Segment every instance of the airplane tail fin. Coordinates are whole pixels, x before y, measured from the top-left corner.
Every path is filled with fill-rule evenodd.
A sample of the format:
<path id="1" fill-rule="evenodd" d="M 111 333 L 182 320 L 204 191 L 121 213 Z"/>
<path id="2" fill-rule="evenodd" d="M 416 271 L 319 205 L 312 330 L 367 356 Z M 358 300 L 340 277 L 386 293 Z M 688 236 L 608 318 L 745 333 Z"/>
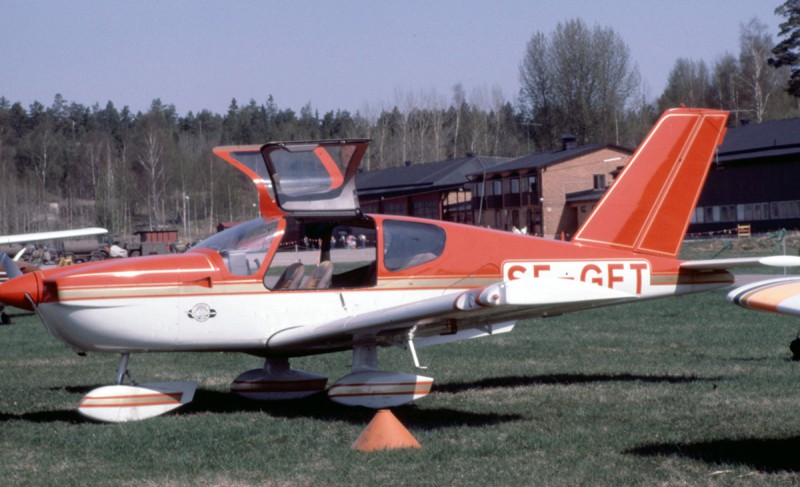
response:
<path id="1" fill-rule="evenodd" d="M 666 111 L 638 148 L 615 183 L 606 193 L 588 219 L 575 235 L 573 242 L 604 246 L 652 255 L 676 257 L 706 178 L 710 163 L 725 134 L 728 111 L 680 108 Z"/>

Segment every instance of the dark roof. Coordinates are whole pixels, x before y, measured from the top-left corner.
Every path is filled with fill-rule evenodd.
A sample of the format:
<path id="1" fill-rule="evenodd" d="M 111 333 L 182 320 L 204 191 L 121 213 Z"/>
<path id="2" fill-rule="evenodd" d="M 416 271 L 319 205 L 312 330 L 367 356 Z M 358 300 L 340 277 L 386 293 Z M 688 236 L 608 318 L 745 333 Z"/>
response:
<path id="1" fill-rule="evenodd" d="M 575 203 L 593 201 L 598 201 L 605 194 L 605 189 L 590 189 L 566 194 L 566 202 L 571 203 Z"/>
<path id="2" fill-rule="evenodd" d="M 539 152 L 526 155 L 492 167 L 490 172 L 493 174 L 504 173 L 510 173 L 522 170 L 547 167 L 556 164 L 572 159 L 580 157 L 605 148 L 611 148 L 631 154 L 632 150 L 627 148 L 610 144 L 595 144 L 578 147 L 547 152 Z M 475 172 L 471 174 L 476 177 L 482 175 L 482 172 Z"/>
<path id="3" fill-rule="evenodd" d="M 785 156 L 800 153 L 800 118 L 789 119 L 766 122 L 759 124 L 750 124 L 728 129 L 724 139 L 718 150 L 718 159 L 720 163 L 739 161 L 751 159 Z"/>
<path id="4" fill-rule="evenodd" d="M 379 195 L 388 195 L 394 193 L 426 192 L 460 186 L 468 182 L 467 175 L 509 160 L 508 158 L 477 156 L 463 158 L 415 164 L 374 171 L 359 173 L 356 180 L 359 196 Z"/>

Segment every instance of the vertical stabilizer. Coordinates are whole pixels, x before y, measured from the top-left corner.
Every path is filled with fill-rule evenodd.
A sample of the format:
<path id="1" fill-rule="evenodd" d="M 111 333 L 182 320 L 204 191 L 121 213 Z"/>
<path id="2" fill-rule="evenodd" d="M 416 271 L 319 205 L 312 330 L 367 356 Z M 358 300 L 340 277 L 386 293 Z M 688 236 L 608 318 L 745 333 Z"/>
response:
<path id="1" fill-rule="evenodd" d="M 728 111 L 680 108 L 666 111 L 636 151 L 618 179 L 601 200 L 589 218 L 576 234 L 573 241 L 594 245 L 600 245 L 654 255 L 676 257 L 707 175 L 710 163 L 725 134 Z"/>

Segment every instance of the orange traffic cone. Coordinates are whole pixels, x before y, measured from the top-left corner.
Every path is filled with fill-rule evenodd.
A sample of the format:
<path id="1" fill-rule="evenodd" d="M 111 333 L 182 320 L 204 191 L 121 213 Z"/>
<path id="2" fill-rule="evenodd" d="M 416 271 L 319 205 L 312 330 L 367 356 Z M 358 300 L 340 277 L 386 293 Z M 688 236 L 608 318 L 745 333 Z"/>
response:
<path id="1" fill-rule="evenodd" d="M 420 444 L 393 414 L 390 410 L 386 409 L 378 410 L 374 417 L 356 441 L 352 444 L 351 448 L 360 451 L 369 451 L 393 449 L 406 448 L 421 448 Z"/>

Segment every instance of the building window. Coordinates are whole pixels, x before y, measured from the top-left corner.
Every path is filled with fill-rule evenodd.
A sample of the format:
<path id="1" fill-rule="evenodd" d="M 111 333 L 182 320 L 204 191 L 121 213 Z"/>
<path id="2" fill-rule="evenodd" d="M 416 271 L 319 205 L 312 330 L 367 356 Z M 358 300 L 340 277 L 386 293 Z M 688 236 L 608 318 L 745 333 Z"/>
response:
<path id="1" fill-rule="evenodd" d="M 378 207 L 378 203 L 376 202 L 371 202 L 367 203 L 361 203 L 360 205 L 362 212 L 367 213 L 377 213 L 379 208 Z"/>
<path id="2" fill-rule="evenodd" d="M 594 180 L 594 189 L 599 189 L 604 190 L 606 187 L 606 175 L 604 174 L 596 174 L 593 176 Z"/>
<path id="3" fill-rule="evenodd" d="M 472 193 L 474 196 L 479 198 L 483 196 L 483 193 L 484 183 L 482 180 L 481 182 L 473 183 L 472 188 Z"/>
<path id="4" fill-rule="evenodd" d="M 527 179 L 527 183 L 525 186 L 526 191 L 528 192 L 535 193 L 537 189 L 536 187 L 537 181 L 536 176 L 528 176 Z"/>
<path id="5" fill-rule="evenodd" d="M 384 214 L 395 215 L 407 215 L 407 206 L 405 200 L 399 201 L 385 201 L 383 205 L 384 210 Z"/>
<path id="6" fill-rule="evenodd" d="M 692 220 L 691 223 L 704 223 L 704 208 L 702 207 L 697 207 L 694 212 L 692 216 Z"/>
<path id="7" fill-rule="evenodd" d="M 520 192 L 520 181 L 518 177 L 514 177 L 514 178 L 510 180 L 510 185 L 511 193 L 514 194 L 519 194 Z"/>
<path id="8" fill-rule="evenodd" d="M 502 191 L 502 184 L 501 180 L 494 180 L 493 182 L 492 180 L 493 188 L 493 194 L 499 196 L 503 194 Z"/>
<path id="9" fill-rule="evenodd" d="M 437 200 L 428 199 L 426 200 L 417 200 L 413 201 L 413 216 L 431 219 L 439 219 L 439 208 Z"/>

